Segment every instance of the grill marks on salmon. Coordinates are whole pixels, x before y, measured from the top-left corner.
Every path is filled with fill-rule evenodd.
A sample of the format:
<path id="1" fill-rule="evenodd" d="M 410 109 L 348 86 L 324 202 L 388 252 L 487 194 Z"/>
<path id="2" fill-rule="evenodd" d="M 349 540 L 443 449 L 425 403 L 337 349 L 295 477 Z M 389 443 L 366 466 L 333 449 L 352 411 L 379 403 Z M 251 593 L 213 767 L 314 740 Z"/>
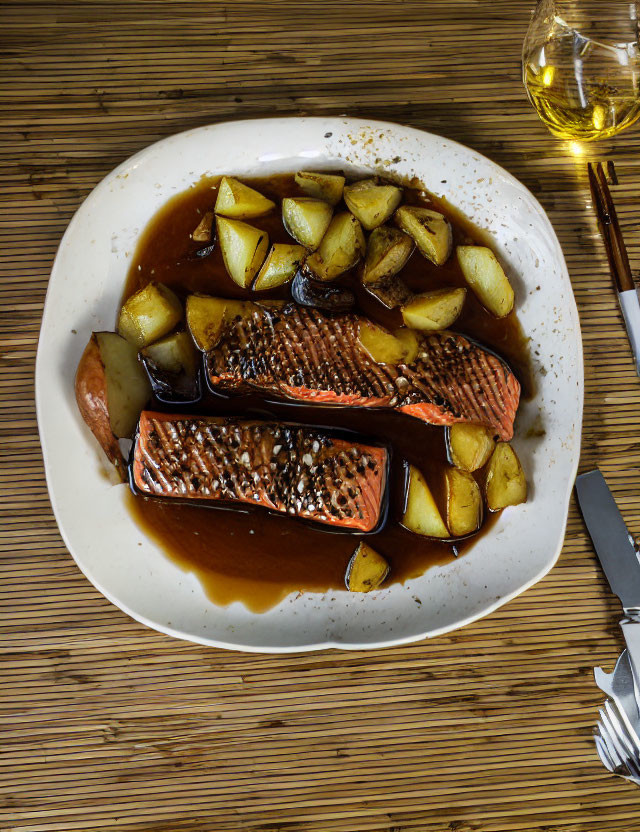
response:
<path id="1" fill-rule="evenodd" d="M 320 311 L 291 304 L 281 309 L 268 308 L 255 304 L 251 311 L 226 322 L 217 346 L 207 354 L 207 374 L 212 388 L 232 390 L 255 388 L 307 403 L 393 408 L 434 425 L 449 425 L 459 422 L 481 423 L 492 429 L 504 440 L 511 440 L 520 394 L 520 384 L 506 364 L 495 355 L 461 335 L 447 331 L 425 334 L 421 338 L 417 357 L 409 364 L 380 364 L 372 360 L 359 341 L 360 318 L 354 315 L 329 316 Z"/>
<path id="2" fill-rule="evenodd" d="M 183 416 L 144 411 L 141 415 L 132 455 L 131 476 L 134 492 L 147 496 L 259 506 L 279 513 L 302 518 L 346 531 L 369 532 L 377 527 L 384 513 L 387 487 L 388 453 L 385 448 L 346 440 L 314 428 L 282 423 L 231 420 L 227 418 Z"/>

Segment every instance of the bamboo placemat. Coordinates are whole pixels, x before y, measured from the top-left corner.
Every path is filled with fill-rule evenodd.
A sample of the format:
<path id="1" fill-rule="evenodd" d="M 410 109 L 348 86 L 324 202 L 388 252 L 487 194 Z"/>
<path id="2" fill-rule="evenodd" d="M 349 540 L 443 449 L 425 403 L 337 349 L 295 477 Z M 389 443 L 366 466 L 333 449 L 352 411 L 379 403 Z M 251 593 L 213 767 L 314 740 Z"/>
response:
<path id="1" fill-rule="evenodd" d="M 145 629 L 112 606 L 85 580 L 64 548 L 51 513 L 43 473 L 33 402 L 33 369 L 43 301 L 55 248 L 74 210 L 102 176 L 132 153 L 171 133 L 220 119 L 276 114 L 348 114 L 400 121 L 462 141 L 502 164 L 531 188 L 547 210 L 564 247 L 582 319 L 586 365 L 586 400 L 582 469 L 600 464 L 633 531 L 640 531 L 640 390 L 588 202 L 584 160 L 545 132 L 526 100 L 520 81 L 519 54 L 531 3 L 499 0 L 340 2 L 271 0 L 227 2 L 5 2 L 0 12 L 2 50 L 0 196 L 3 205 L 0 300 L 0 458 L 3 640 L 0 828 L 16 832 L 62 830 L 159 832 L 423 830 L 429 832 L 640 830 L 640 792 L 606 772 L 596 757 L 590 733 L 602 695 L 592 680 L 593 665 L 610 666 L 621 647 L 617 604 L 607 590 L 573 505 L 561 561 L 540 584 L 486 619 L 453 634 L 412 646 L 378 651 L 276 657 L 241 655 L 185 644 Z M 637 129 L 589 150 L 589 155 L 614 159 L 621 184 L 613 190 L 634 265 L 639 257 L 640 143 Z"/>

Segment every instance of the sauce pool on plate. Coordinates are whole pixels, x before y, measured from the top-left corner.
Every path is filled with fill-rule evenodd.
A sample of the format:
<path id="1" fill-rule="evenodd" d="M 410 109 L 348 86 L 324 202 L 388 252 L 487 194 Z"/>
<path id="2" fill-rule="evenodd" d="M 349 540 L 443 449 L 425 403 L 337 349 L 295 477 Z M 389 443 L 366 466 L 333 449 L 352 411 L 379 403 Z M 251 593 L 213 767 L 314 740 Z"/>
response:
<path id="1" fill-rule="evenodd" d="M 289 518 L 255 510 L 241 511 L 172 503 L 129 495 L 128 506 L 137 524 L 181 568 L 196 574 L 209 598 L 220 606 L 239 600 L 254 612 L 266 611 L 292 592 L 343 590 L 346 565 L 362 537 L 352 533 L 335 533 Z M 271 419 L 346 429 L 361 437 L 384 442 L 392 448 L 391 482 L 389 516 L 383 530 L 363 538 L 390 563 L 388 584 L 419 576 L 432 565 L 446 563 L 465 552 L 496 523 L 500 514 L 486 514 L 480 532 L 454 544 L 423 538 L 404 529 L 398 522 L 404 507 L 407 462 L 425 473 L 438 504 L 444 506 L 445 428 L 428 425 L 400 413 L 353 408 L 315 406 L 274 400 L 257 394 L 228 397 L 206 393 L 202 401 L 192 406 L 175 408 L 175 412 Z M 207 251 L 207 244 L 193 241 L 191 235 L 205 212 L 213 209 L 219 177 L 205 178 L 164 205 L 142 233 L 129 270 L 123 301 L 152 280 L 167 284 L 182 298 L 193 291 L 228 298 L 261 300 L 290 298 L 288 285 L 266 293 L 241 289 L 227 274 L 218 245 Z M 533 388 L 525 338 L 515 312 L 497 320 L 468 292 L 463 311 L 452 329 L 474 338 L 506 359 L 522 384 L 522 397 L 532 396 Z M 442 266 L 435 265 L 415 251 L 401 273 L 409 288 L 419 291 L 466 284 L 454 255 Z M 357 297 L 355 311 L 392 330 L 403 324 L 399 310 L 388 310 L 362 288 L 355 268 L 333 284 L 351 288 Z M 454 245 L 472 242 L 488 245 L 484 234 L 447 205 L 415 189 L 405 188 L 405 202 L 432 207 L 446 215 L 452 224 Z M 292 174 L 243 181 L 278 203 L 285 196 L 302 196 Z M 278 209 L 268 215 L 247 221 L 268 233 L 271 242 L 293 242 L 283 227 Z M 170 409 L 153 401 L 151 409 Z"/>

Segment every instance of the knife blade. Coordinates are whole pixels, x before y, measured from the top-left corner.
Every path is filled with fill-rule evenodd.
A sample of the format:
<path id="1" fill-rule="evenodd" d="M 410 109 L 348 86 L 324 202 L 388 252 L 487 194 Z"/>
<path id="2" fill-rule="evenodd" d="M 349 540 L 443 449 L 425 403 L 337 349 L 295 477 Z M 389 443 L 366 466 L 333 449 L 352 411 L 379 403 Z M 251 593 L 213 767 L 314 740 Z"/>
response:
<path id="1" fill-rule="evenodd" d="M 597 469 L 577 477 L 575 486 L 578 501 L 585 523 L 604 573 L 612 590 L 621 601 L 626 617 L 620 622 L 626 642 L 636 687 L 636 697 L 640 702 L 640 563 L 634 542 L 603 476 Z"/>
<path id="2" fill-rule="evenodd" d="M 619 598 L 625 611 L 635 609 L 640 610 L 640 565 L 633 541 L 612 495 L 601 472 L 597 470 L 578 476 L 576 480 L 576 490 L 579 504 L 594 547 L 611 588 Z"/>

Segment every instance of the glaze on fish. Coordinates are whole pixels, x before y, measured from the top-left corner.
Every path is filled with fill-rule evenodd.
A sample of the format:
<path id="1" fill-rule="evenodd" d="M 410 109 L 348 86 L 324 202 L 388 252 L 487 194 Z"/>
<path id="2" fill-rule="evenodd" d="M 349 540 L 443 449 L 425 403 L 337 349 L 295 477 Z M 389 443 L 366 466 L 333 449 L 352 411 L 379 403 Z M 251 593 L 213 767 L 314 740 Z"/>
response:
<path id="1" fill-rule="evenodd" d="M 225 503 L 239 507 L 261 506 L 272 511 L 335 527 L 342 531 L 370 532 L 378 526 L 386 506 L 388 455 L 386 448 L 335 437 L 329 432 L 310 427 L 282 423 L 236 420 L 219 417 L 194 417 L 145 411 L 141 415 L 131 458 L 130 474 L 133 491 L 146 496 Z"/>
<path id="2" fill-rule="evenodd" d="M 332 315 L 292 304 L 279 309 L 252 304 L 250 312 L 226 321 L 217 344 L 206 356 L 208 381 L 213 389 L 236 390 L 251 388 L 273 393 L 309 404 L 313 403 L 392 408 L 434 425 L 449 425 L 459 422 L 479 423 L 491 428 L 505 441 L 511 438 L 520 395 L 520 384 L 506 364 L 491 352 L 457 333 L 446 331 L 421 334 L 417 357 L 409 364 L 385 364 L 374 362 L 358 340 L 361 317 L 352 314 Z"/>

